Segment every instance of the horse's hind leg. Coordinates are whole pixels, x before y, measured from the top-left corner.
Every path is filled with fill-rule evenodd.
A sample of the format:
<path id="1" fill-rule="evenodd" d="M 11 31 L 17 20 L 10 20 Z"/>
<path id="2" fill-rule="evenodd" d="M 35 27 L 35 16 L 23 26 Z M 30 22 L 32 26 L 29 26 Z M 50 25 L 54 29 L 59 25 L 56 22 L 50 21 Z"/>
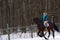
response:
<path id="1" fill-rule="evenodd" d="M 50 36 L 50 30 L 47 31 L 49 32 L 48 39 Z"/>
<path id="2" fill-rule="evenodd" d="M 53 33 L 53 39 L 55 35 L 54 34 L 54 30 L 52 31 Z"/>
<path id="3" fill-rule="evenodd" d="M 51 29 L 53 34 L 52 33 L 53 37 L 53 39 L 55 35 L 54 34 L 54 29 Z"/>

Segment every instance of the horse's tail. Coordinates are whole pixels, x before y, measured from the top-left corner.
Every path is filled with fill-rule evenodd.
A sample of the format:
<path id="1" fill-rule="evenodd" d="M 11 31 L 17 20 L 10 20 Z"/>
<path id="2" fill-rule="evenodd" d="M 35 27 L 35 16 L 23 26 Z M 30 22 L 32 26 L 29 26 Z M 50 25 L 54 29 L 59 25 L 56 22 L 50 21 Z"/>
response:
<path id="1" fill-rule="evenodd" d="M 59 31 L 59 30 L 58 26 L 54 24 L 54 31 L 55 29 L 58 33 Z"/>

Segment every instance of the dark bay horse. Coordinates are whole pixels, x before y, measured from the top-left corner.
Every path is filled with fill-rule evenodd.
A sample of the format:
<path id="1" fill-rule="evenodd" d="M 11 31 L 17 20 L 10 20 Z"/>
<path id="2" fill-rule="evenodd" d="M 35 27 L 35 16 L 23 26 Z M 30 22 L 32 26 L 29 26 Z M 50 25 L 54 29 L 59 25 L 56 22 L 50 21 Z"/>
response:
<path id="1" fill-rule="evenodd" d="M 45 36 L 46 32 L 44 35 L 44 31 L 46 31 L 46 28 L 43 23 L 39 18 L 34 18 L 32 23 L 36 23 L 37 25 L 38 31 L 37 35 L 41 37 L 43 37 L 47 40 L 48 39 L 50 35 L 50 31 L 52 31 L 53 37 L 54 39 L 54 31 L 55 29 L 58 33 L 59 31 L 58 27 L 53 23 L 49 22 L 47 23 L 49 23 L 49 27 L 47 27 L 47 31 L 49 34 L 47 39 Z"/>

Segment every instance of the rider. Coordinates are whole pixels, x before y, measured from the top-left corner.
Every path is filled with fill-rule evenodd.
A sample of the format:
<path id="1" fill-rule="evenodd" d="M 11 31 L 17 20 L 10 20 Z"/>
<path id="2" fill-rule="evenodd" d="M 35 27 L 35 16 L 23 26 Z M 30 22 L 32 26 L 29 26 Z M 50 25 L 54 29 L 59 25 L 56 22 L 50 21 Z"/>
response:
<path id="1" fill-rule="evenodd" d="M 49 25 L 47 19 L 47 11 L 44 11 L 42 15 L 42 20 L 45 27 L 48 27 Z"/>

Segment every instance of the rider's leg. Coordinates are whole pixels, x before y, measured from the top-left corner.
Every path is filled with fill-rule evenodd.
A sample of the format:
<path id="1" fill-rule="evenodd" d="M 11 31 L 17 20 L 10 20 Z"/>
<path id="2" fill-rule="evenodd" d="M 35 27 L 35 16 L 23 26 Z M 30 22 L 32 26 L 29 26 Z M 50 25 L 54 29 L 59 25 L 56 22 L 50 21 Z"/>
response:
<path id="1" fill-rule="evenodd" d="M 48 31 L 47 28 L 49 26 L 47 22 L 48 21 L 44 21 L 45 30 Z"/>

